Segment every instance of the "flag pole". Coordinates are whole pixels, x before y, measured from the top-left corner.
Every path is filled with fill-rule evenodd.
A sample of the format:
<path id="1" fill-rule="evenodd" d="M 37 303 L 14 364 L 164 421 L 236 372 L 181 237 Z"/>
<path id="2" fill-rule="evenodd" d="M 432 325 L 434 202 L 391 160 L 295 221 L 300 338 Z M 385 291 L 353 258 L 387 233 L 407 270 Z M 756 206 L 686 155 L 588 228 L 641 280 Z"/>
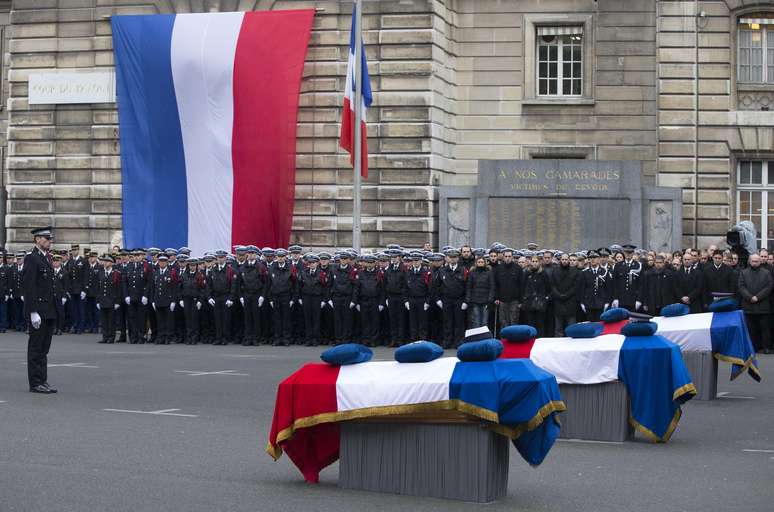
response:
<path id="1" fill-rule="evenodd" d="M 355 83 L 354 108 L 355 117 L 354 122 L 354 144 L 353 210 L 352 239 L 353 248 L 360 253 L 361 247 L 361 172 L 362 168 L 361 141 L 362 70 L 361 62 L 362 46 L 362 0 L 356 0 L 355 37 Z"/>

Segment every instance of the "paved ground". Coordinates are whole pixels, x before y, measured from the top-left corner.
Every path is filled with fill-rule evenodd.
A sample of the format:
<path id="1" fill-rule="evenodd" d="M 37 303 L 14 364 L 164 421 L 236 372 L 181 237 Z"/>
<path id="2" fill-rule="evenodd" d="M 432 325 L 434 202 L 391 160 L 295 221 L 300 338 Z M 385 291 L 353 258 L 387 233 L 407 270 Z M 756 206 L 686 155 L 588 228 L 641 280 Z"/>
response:
<path id="1" fill-rule="evenodd" d="M 318 358 L 319 348 L 298 348 L 126 345 L 98 345 L 96 336 L 56 336 L 51 352 L 49 381 L 61 389 L 58 395 L 38 395 L 27 392 L 25 359 L 26 338 L 18 334 L 0 335 L 0 511 L 184 511 L 431 510 L 458 510 L 484 507 L 488 510 L 613 511 L 774 511 L 774 356 L 760 357 L 764 380 L 760 385 L 746 377 L 729 384 L 727 365 L 721 364 L 720 392 L 727 395 L 713 402 L 689 402 L 680 425 L 669 445 L 654 445 L 641 441 L 622 444 L 599 444 L 559 441 L 542 466 L 533 470 L 512 451 L 508 498 L 496 504 L 480 506 L 438 500 L 339 490 L 336 464 L 322 472 L 320 485 L 307 485 L 286 457 L 275 463 L 264 452 L 277 383 L 305 362 Z M 168 411 L 179 416 L 109 411 L 105 409 L 141 411 Z M 377 359 L 390 357 L 386 351 L 377 351 Z M 194 374 L 186 372 L 228 372 L 215 374 Z"/>

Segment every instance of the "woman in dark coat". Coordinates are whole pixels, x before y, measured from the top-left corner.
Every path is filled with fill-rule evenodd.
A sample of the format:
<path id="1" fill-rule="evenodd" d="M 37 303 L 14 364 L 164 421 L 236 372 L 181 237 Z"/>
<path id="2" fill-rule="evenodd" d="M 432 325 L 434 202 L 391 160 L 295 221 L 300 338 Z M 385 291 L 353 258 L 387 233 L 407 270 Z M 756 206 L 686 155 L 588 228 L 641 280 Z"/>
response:
<path id="1" fill-rule="evenodd" d="M 543 319 L 547 306 L 548 300 L 550 293 L 550 285 L 547 274 L 543 271 L 539 256 L 531 256 L 530 263 L 524 275 L 523 293 L 522 300 L 522 308 L 524 315 L 524 323 L 532 326 L 537 329 L 539 337 L 544 335 L 544 328 Z"/>
<path id="2" fill-rule="evenodd" d="M 494 283 L 493 274 L 483 255 L 475 258 L 475 266 L 468 272 L 466 287 L 466 302 L 470 307 L 469 328 L 481 327 L 487 325 L 488 315 L 488 305 L 494 301 Z"/>

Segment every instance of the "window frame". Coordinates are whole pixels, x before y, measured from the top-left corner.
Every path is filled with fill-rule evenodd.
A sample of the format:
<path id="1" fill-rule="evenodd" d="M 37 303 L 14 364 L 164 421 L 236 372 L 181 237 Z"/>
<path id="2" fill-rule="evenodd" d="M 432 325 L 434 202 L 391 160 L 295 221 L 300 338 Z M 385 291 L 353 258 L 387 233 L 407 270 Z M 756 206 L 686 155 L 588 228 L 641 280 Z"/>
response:
<path id="1" fill-rule="evenodd" d="M 553 44 L 541 42 L 542 36 L 536 36 L 536 58 L 537 66 L 535 66 L 536 74 L 535 80 L 537 84 L 536 97 L 543 98 L 581 98 L 583 95 L 583 86 L 584 78 L 583 74 L 584 54 L 584 38 L 582 33 L 580 35 L 581 39 L 580 43 L 567 45 L 563 38 L 572 36 L 566 35 L 557 35 L 553 36 L 558 40 Z M 581 64 L 579 77 L 569 76 L 571 90 L 573 87 L 572 80 L 580 80 L 580 92 L 577 94 L 565 94 L 563 91 L 565 77 L 564 74 L 564 48 L 567 46 L 580 48 L 580 62 L 572 59 L 568 62 L 571 66 L 577 63 Z M 555 45 L 556 47 L 557 60 L 556 58 L 557 73 L 555 78 L 541 78 L 540 73 L 540 63 L 546 62 L 549 66 L 552 62 L 549 55 L 546 61 L 540 60 L 540 50 L 543 46 L 549 49 Z M 548 90 L 550 91 L 550 84 L 552 80 L 556 81 L 557 94 L 551 94 L 548 92 L 543 95 L 540 91 L 540 84 L 542 80 L 548 81 Z"/>
<path id="2" fill-rule="evenodd" d="M 756 239 L 758 246 L 771 250 L 774 246 L 774 220 L 769 227 L 769 217 L 774 217 L 774 208 L 769 208 L 769 197 L 774 201 L 774 158 L 768 159 L 739 158 L 736 163 L 735 190 L 736 203 L 735 208 L 735 218 L 737 223 L 743 220 L 751 220 L 760 234 Z M 742 163 L 761 162 L 761 183 L 742 183 Z M 747 213 L 741 213 L 742 194 L 756 192 L 760 193 L 760 208 L 757 214 L 751 211 Z M 755 222 L 754 217 L 760 217 L 760 222 Z M 769 180 L 770 170 L 773 178 Z M 769 237 L 769 230 L 773 231 Z M 740 217 L 745 214 L 745 219 Z"/>
<path id="3" fill-rule="evenodd" d="M 746 31 L 753 33 L 755 29 L 748 28 L 744 26 L 749 24 L 737 23 L 736 54 L 736 77 L 737 83 L 742 85 L 763 86 L 774 86 L 774 75 L 771 81 L 768 80 L 769 73 L 774 71 L 774 63 L 769 64 L 769 52 L 774 53 L 774 46 L 769 47 L 769 43 L 774 40 L 774 25 L 761 24 L 760 29 L 761 39 L 759 48 L 751 46 L 743 48 L 741 44 L 742 34 Z M 761 55 L 760 63 L 761 73 L 761 81 L 741 80 L 741 72 L 742 64 L 741 53 L 744 48 L 751 52 L 749 60 L 750 76 L 755 65 L 752 59 L 752 51 L 755 49 L 760 49 Z"/>
<path id="4" fill-rule="evenodd" d="M 549 105 L 553 104 L 570 105 L 594 105 L 594 77 L 595 55 L 593 45 L 595 39 L 593 19 L 593 14 L 524 14 L 522 23 L 523 55 L 524 63 L 523 70 L 523 105 Z M 541 26 L 583 26 L 582 39 L 581 96 L 550 96 L 538 95 L 537 67 L 537 29 Z"/>

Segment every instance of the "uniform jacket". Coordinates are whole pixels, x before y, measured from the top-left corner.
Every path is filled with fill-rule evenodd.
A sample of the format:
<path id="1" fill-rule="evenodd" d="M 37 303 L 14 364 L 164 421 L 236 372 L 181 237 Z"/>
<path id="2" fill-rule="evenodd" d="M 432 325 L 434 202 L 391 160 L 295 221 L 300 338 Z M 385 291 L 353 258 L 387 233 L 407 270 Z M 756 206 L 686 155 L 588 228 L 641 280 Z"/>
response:
<path id="1" fill-rule="evenodd" d="M 357 274 L 357 298 L 356 303 L 367 303 L 381 305 L 385 304 L 386 284 L 385 273 L 378 269 L 369 270 L 365 269 Z"/>
<path id="2" fill-rule="evenodd" d="M 55 304 L 58 306 L 62 304 L 61 299 L 66 297 L 67 292 L 69 284 L 68 281 L 68 274 L 64 268 L 60 266 L 58 273 L 54 268 L 54 288 Z"/>
<path id="3" fill-rule="evenodd" d="M 180 299 L 193 299 L 199 301 L 206 301 L 207 284 L 207 280 L 204 273 L 197 270 L 193 272 L 186 270 L 179 274 L 180 280 Z"/>
<path id="4" fill-rule="evenodd" d="M 263 263 L 257 260 L 253 263 L 245 263 L 241 268 L 237 285 L 237 292 L 240 297 L 251 297 L 253 298 L 265 295 L 265 291 L 269 276 L 268 271 Z"/>
<path id="5" fill-rule="evenodd" d="M 466 293 L 467 270 L 462 265 L 458 264 L 454 270 L 449 264 L 442 266 L 438 271 L 437 278 L 433 281 L 434 285 L 434 297 L 433 301 L 442 300 L 440 301 L 457 300 L 464 301 Z"/>
<path id="6" fill-rule="evenodd" d="M 12 270 L 9 265 L 4 264 L 0 264 L 0 300 L 4 299 L 5 296 L 11 296 L 11 288 Z"/>
<path id="7" fill-rule="evenodd" d="M 126 264 L 122 273 L 124 277 L 126 289 L 126 293 L 132 302 L 140 302 L 143 296 L 149 298 L 151 294 L 150 290 L 152 285 L 152 266 L 148 263 L 144 261 L 142 262 L 131 262 Z"/>
<path id="8" fill-rule="evenodd" d="M 770 295 L 772 290 L 773 282 L 771 273 L 761 267 L 755 268 L 749 267 L 742 270 L 739 275 L 739 282 L 738 286 L 742 301 L 742 308 L 746 314 L 769 314 Z M 749 300 L 755 295 L 759 302 L 753 303 Z"/>
<path id="9" fill-rule="evenodd" d="M 236 295 L 237 281 L 237 277 L 232 265 L 224 264 L 222 268 L 216 264 L 211 267 L 207 276 L 207 293 L 210 298 L 224 301 L 229 300 L 233 301 Z"/>
<path id="10" fill-rule="evenodd" d="M 84 266 L 83 285 L 83 289 L 88 297 L 96 297 L 98 293 L 98 275 L 102 268 L 99 264 L 95 263 L 92 267 L 91 263 L 86 262 Z"/>
<path id="11" fill-rule="evenodd" d="M 56 319 L 56 313 L 54 289 L 53 267 L 47 256 L 36 247 L 24 259 L 21 282 L 21 294 L 24 298 L 24 314 L 26 318 L 30 318 L 31 313 L 36 312 L 43 319 Z"/>
<path id="12" fill-rule="evenodd" d="M 268 268 L 268 273 L 269 277 L 267 287 L 267 295 L 270 301 L 280 297 L 290 300 L 296 296 L 296 269 L 288 261 L 281 267 L 276 261 Z"/>
<path id="13" fill-rule="evenodd" d="M 642 263 L 638 261 L 630 260 L 617 263 L 613 268 L 613 286 L 612 299 L 617 299 L 620 306 L 633 306 L 640 298 L 640 284 L 639 280 L 644 267 Z"/>
<path id="14" fill-rule="evenodd" d="M 167 267 L 163 270 L 159 268 L 153 272 L 150 301 L 156 304 L 156 308 L 168 308 L 171 303 L 175 303 L 179 301 L 179 293 L 180 281 L 178 273 L 175 269 Z"/>
<path id="15" fill-rule="evenodd" d="M 611 303 L 612 277 L 609 268 L 599 266 L 595 269 L 590 266 L 581 272 L 581 303 L 590 309 L 603 309 L 605 305 Z"/>
<path id="16" fill-rule="evenodd" d="M 357 304 L 357 271 L 351 264 L 343 268 L 337 264 L 331 271 L 331 297 L 335 299 L 349 300 Z"/>
<path id="17" fill-rule="evenodd" d="M 114 268 L 109 273 L 104 269 L 97 274 L 98 278 L 98 291 L 96 296 L 97 302 L 101 308 L 112 308 L 116 305 L 120 305 L 126 295 L 126 290 L 124 281 L 121 272 Z"/>
<path id="18" fill-rule="evenodd" d="M 86 270 L 88 266 L 88 262 L 83 257 L 79 256 L 66 261 L 66 265 L 62 266 L 68 277 L 68 287 L 67 292 L 75 295 L 79 295 L 84 290 L 86 274 Z"/>
<path id="19" fill-rule="evenodd" d="M 17 263 L 13 265 L 9 266 L 9 288 L 12 296 L 18 299 L 23 296 L 22 284 L 23 266 L 19 266 Z"/>
<path id="20" fill-rule="evenodd" d="M 387 296 L 401 301 L 401 305 L 407 295 L 407 276 L 403 264 L 398 264 L 397 266 L 391 263 L 383 272 L 383 276 L 385 284 L 385 292 Z"/>
<path id="21" fill-rule="evenodd" d="M 318 267 L 313 271 L 307 268 L 302 270 L 299 275 L 298 284 L 298 294 L 303 299 L 311 300 L 328 301 L 329 281 L 327 273 Z"/>
<path id="22" fill-rule="evenodd" d="M 406 275 L 407 281 L 407 299 L 422 299 L 426 302 L 429 301 L 432 285 L 432 272 L 423 266 L 416 270 L 413 267 L 408 270 Z"/>

